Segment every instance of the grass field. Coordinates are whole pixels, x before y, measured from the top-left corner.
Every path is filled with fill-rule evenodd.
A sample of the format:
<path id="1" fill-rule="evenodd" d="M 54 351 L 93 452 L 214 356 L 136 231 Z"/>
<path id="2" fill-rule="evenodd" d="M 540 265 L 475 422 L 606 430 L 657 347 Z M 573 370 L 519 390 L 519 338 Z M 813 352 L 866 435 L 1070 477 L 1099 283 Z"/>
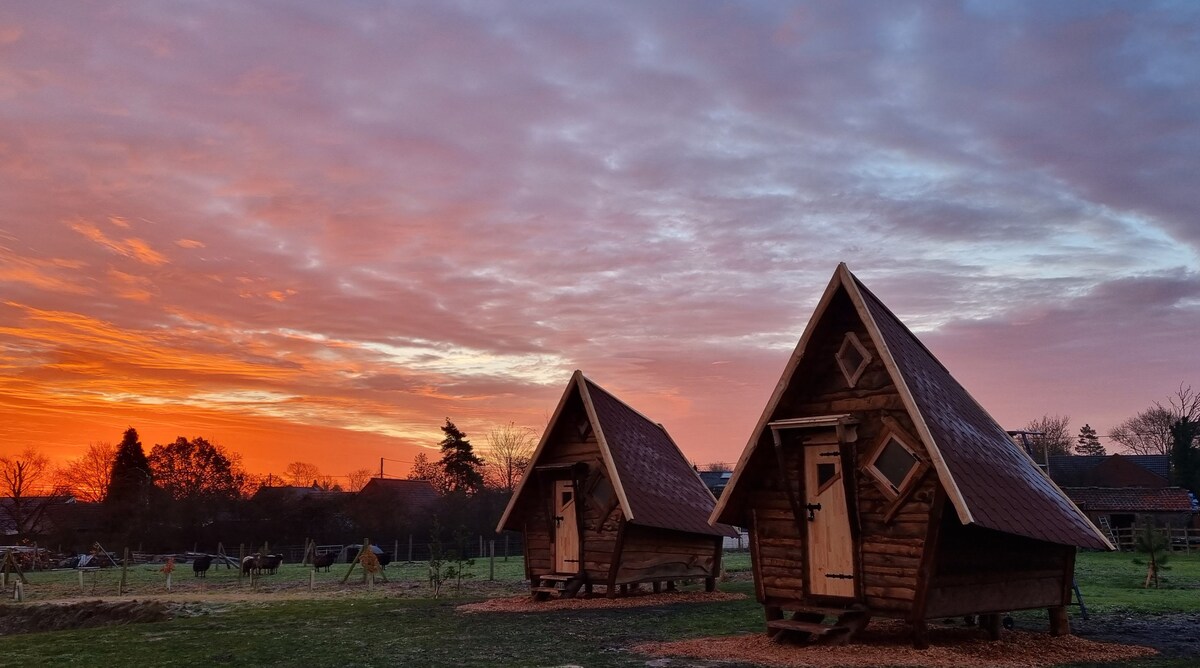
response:
<path id="1" fill-rule="evenodd" d="M 134 596 L 159 595 L 170 600 L 203 602 L 188 605 L 191 614 L 167 622 L 15 636 L 0 638 L 0 665 L 26 666 L 119 665 L 167 666 L 236 665 L 372 666 L 379 665 L 458 666 L 645 666 L 647 657 L 632 654 L 627 648 L 640 641 L 691 638 L 761 630 L 762 609 L 753 599 L 746 554 L 730 554 L 725 562 L 737 581 L 723 583 L 722 590 L 749 594 L 746 600 L 608 610 L 587 610 L 551 613 L 466 615 L 454 611 L 464 601 L 520 591 L 521 565 L 517 559 L 497 567 L 498 582 L 487 583 L 487 563 L 477 564 L 465 590 L 471 595 L 437 600 L 427 598 L 424 567 L 392 565 L 388 570 L 391 584 L 370 591 L 354 576 L 346 587 L 339 584 L 346 566 L 322 575 L 317 594 L 308 595 L 308 572 L 299 566 L 286 567 L 280 574 L 263 579 L 261 589 L 251 592 L 246 582 L 239 588 L 234 571 L 221 571 L 193 590 L 192 574 L 184 567 L 176 573 L 179 584 L 169 597 L 161 595 L 164 576 L 149 567 L 130 571 Z M 1174 557 L 1161 590 L 1142 590 L 1145 567 L 1133 563 L 1130 554 L 1081 554 L 1077 578 L 1093 616 L 1200 611 L 1200 555 Z M 31 601 L 80 595 L 75 572 L 32 573 L 28 590 Z M 1129 666 L 1196 666 L 1197 658 L 1180 661 L 1154 659 Z M 104 573 L 100 584 L 108 586 L 113 573 Z"/>

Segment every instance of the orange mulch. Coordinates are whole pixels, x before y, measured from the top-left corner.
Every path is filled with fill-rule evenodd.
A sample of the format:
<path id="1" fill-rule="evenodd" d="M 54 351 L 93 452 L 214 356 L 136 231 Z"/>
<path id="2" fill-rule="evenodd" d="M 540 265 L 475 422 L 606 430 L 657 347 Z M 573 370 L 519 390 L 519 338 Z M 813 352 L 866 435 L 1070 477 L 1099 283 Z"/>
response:
<path id="1" fill-rule="evenodd" d="M 626 608 L 683 603 L 697 603 L 739 600 L 747 598 L 745 594 L 715 592 L 666 592 L 660 593 L 635 594 L 611 599 L 603 596 L 579 597 L 567 599 L 554 599 L 543 601 L 534 601 L 529 595 L 492 599 L 477 603 L 458 606 L 457 611 L 467 613 L 494 612 L 521 613 L 550 611 L 568 609 L 572 610 L 587 609 Z"/>
<path id="2" fill-rule="evenodd" d="M 984 666 L 991 668 L 1026 668 L 1085 662 L 1099 663 L 1125 661 L 1156 654 L 1156 650 L 1144 647 L 1095 642 L 1074 636 L 1053 637 L 1048 634 L 1024 631 L 1005 631 L 998 642 L 989 641 L 980 629 L 929 627 L 930 648 L 923 650 L 913 649 L 906 625 L 891 620 L 875 621 L 849 644 L 840 646 L 804 645 L 772 642 L 764 633 L 635 645 L 632 650 L 642 654 L 732 661 L 793 668 L 866 668 L 878 666 L 910 666 L 931 667 Z"/>

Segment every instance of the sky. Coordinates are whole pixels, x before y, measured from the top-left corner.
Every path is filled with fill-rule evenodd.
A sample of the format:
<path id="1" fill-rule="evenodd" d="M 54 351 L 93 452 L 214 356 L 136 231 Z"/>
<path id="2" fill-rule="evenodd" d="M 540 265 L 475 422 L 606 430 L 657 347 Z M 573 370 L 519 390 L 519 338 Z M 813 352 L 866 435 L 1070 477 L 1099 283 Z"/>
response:
<path id="1" fill-rule="evenodd" d="M 35 446 L 59 462 L 135 426 L 145 447 L 200 435 L 239 453 L 252 473 L 280 473 L 289 462 L 306 460 L 332 476 L 385 463 L 386 475 L 404 475 L 415 453 L 435 448 L 448 417 L 482 447 L 489 430 L 508 423 L 543 430 L 574 368 L 666 426 L 687 456 L 699 463 L 736 460 L 837 263 L 843 261 L 911 328 L 1003 426 L 1015 429 L 1044 414 L 1068 415 L 1073 432 L 1087 422 L 1102 434 L 1200 375 L 1200 4 L 1189 2 L 617 2 L 155 1 L 6 3 L 0 7 L 0 455 Z"/>

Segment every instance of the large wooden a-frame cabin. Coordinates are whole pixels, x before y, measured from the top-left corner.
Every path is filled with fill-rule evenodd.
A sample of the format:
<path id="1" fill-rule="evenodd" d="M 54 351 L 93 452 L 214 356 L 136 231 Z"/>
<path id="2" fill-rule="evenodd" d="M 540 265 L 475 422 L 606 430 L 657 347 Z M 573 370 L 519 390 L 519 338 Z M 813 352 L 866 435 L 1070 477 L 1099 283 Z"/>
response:
<path id="1" fill-rule="evenodd" d="M 535 598 L 574 596 L 582 587 L 592 593 L 594 585 L 603 585 L 610 597 L 636 583 L 651 583 L 655 592 L 664 586 L 672 590 L 679 579 L 703 578 L 711 592 L 719 575 L 723 536 L 736 535 L 730 526 L 708 524 L 716 501 L 663 427 L 651 421 L 576 371 L 573 375 L 497 528 L 524 532 L 527 575 Z"/>
<path id="2" fill-rule="evenodd" d="M 1070 633 L 1065 606 L 1070 602 L 1076 548 L 1113 549 L 1107 540 L 914 336 L 843 264 L 832 277 L 753 433 L 711 520 L 749 527 L 757 599 L 765 606 L 769 636 L 791 631 L 804 638 L 846 641 L 874 615 L 905 619 L 912 624 L 915 646 L 927 645 L 926 619 L 978 615 L 992 638 L 998 637 L 1001 615 L 1010 610 L 1048 608 L 1052 634 Z"/>

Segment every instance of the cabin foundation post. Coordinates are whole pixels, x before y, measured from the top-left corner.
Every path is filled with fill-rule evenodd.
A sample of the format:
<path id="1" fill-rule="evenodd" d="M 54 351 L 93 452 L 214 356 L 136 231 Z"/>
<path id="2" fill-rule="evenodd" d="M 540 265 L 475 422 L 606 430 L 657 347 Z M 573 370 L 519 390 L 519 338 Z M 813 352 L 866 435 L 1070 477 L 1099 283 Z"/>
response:
<path id="1" fill-rule="evenodd" d="M 1056 606 L 1048 608 L 1050 627 L 1050 636 L 1057 636 L 1070 635 L 1071 632 L 1068 614 L 1066 606 Z"/>
<path id="2" fill-rule="evenodd" d="M 924 619 L 912 622 L 912 642 L 915 649 L 921 650 L 928 649 L 929 645 L 928 628 Z"/>
<path id="3" fill-rule="evenodd" d="M 662 586 L 662 581 L 658 580 L 654 580 L 652 584 L 653 593 L 657 594 L 661 592 Z"/>
<path id="4" fill-rule="evenodd" d="M 980 615 L 979 620 L 980 627 L 986 631 L 989 640 L 996 641 L 1000 640 L 1001 630 L 1001 623 L 1002 615 L 997 613 Z"/>
<path id="5" fill-rule="evenodd" d="M 776 621 L 784 618 L 784 614 L 782 608 L 775 606 L 765 606 L 764 611 L 766 622 Z M 781 629 L 773 628 L 768 625 L 766 631 L 767 638 L 773 638 L 781 632 Z"/>

